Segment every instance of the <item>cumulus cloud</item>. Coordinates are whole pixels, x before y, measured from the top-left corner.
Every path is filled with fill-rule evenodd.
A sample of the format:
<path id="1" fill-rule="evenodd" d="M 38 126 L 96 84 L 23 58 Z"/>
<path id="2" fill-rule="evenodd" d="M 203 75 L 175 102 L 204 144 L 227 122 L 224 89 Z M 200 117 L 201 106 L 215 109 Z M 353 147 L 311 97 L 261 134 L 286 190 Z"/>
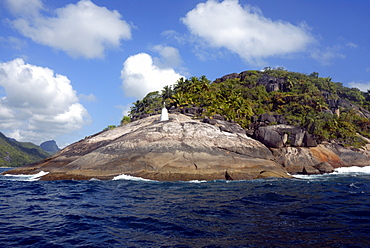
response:
<path id="1" fill-rule="evenodd" d="M 5 95 L 0 98 L 0 130 L 10 137 L 14 138 L 20 141 L 28 141 L 38 143 L 79 129 L 89 122 L 89 115 L 87 111 L 80 103 L 75 91 L 72 87 L 69 79 L 65 76 L 59 74 L 55 74 L 53 70 L 25 63 L 22 59 L 19 58 L 12 61 L 0 63 L 0 86 L 4 89 Z"/>
<path id="2" fill-rule="evenodd" d="M 41 0 L 8 0 L 8 5 L 13 13 L 18 13 L 19 18 L 12 21 L 12 25 L 23 35 L 32 39 L 34 42 L 45 45 L 67 52 L 70 56 L 75 57 L 95 58 L 104 56 L 104 51 L 108 48 L 119 47 L 121 40 L 131 38 L 131 27 L 126 21 L 122 20 L 119 12 L 115 10 L 111 11 L 104 7 L 97 6 L 89 0 L 82 0 L 75 4 L 70 4 L 62 8 L 56 9 L 53 16 L 46 16 L 41 14 L 42 4 Z M 24 5 L 21 5 L 22 2 L 28 2 Z M 24 15 L 20 15 L 24 10 Z"/>
<path id="3" fill-rule="evenodd" d="M 179 51 L 175 48 L 174 47 L 159 45 L 153 46 L 153 50 L 159 53 L 161 57 L 160 59 L 156 58 L 154 63 L 158 66 L 163 67 L 177 67 L 181 65 L 182 61 Z"/>
<path id="4" fill-rule="evenodd" d="M 178 79 L 182 77 L 179 73 L 175 72 L 175 70 L 171 68 L 162 68 L 158 66 L 154 63 L 153 58 L 148 54 L 144 53 L 141 53 L 131 56 L 123 63 L 123 67 L 121 71 L 122 87 L 126 96 L 133 97 L 142 98 L 148 93 L 154 91 L 161 90 L 165 86 L 174 84 Z"/>
<path id="5" fill-rule="evenodd" d="M 38 15 L 41 10 L 44 9 L 43 4 L 41 0 L 6 0 L 6 3 L 9 9 L 13 15 L 27 17 L 34 16 Z"/>
<path id="6" fill-rule="evenodd" d="M 239 4 L 237 0 L 227 0 L 220 2 L 213 0 L 209 0 L 205 3 L 200 3 L 192 10 L 187 13 L 181 20 L 186 25 L 190 32 L 201 40 L 200 42 L 208 46 L 215 48 L 225 48 L 230 51 L 237 54 L 248 63 L 255 64 L 261 63 L 263 59 L 272 56 L 284 55 L 296 52 L 304 51 L 314 40 L 304 24 L 297 26 L 287 22 L 281 21 L 274 21 L 263 16 L 260 10 L 247 5 L 243 7 Z"/>
<path id="7" fill-rule="evenodd" d="M 351 87 L 356 88 L 364 92 L 368 92 L 366 91 L 370 90 L 370 82 L 362 83 L 350 82 L 349 85 Z"/>

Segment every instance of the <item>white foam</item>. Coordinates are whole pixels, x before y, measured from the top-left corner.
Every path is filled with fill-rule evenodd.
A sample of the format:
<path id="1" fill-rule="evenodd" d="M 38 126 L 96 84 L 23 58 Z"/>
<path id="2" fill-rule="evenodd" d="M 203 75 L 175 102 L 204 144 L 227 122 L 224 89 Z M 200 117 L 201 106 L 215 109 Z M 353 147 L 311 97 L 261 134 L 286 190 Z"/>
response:
<path id="1" fill-rule="evenodd" d="M 31 175 L 19 174 L 11 175 L 13 174 L 7 174 L 4 176 L 8 177 L 10 177 L 13 179 L 11 180 L 24 181 L 37 181 L 43 176 L 49 173 L 49 172 L 40 171 L 39 173 Z"/>
<path id="2" fill-rule="evenodd" d="M 295 178 L 302 179 L 315 179 L 320 178 L 326 175 L 330 175 L 329 174 L 325 174 L 311 175 L 303 175 L 300 174 L 296 175 L 291 175 Z"/>
<path id="3" fill-rule="evenodd" d="M 350 167 L 344 167 L 336 168 L 333 173 L 326 174 L 310 175 L 291 175 L 295 178 L 304 179 L 313 179 L 324 178 L 328 176 L 343 175 L 351 175 L 366 174 L 370 174 L 370 166 L 360 167 L 356 166 L 352 166 Z"/>
<path id="4" fill-rule="evenodd" d="M 360 167 L 356 166 L 353 166 L 349 167 L 342 167 L 335 169 L 336 170 L 332 173 L 339 174 L 348 174 L 357 173 L 370 174 L 370 166 Z"/>
<path id="5" fill-rule="evenodd" d="M 142 177 L 137 177 L 123 174 L 121 175 L 116 176 L 111 180 L 126 180 L 141 181 L 153 181 L 153 180 L 141 178 Z"/>
<path id="6" fill-rule="evenodd" d="M 88 180 L 90 181 L 102 181 L 100 179 L 92 178 L 90 179 Z"/>
<path id="7" fill-rule="evenodd" d="M 184 181 L 182 182 L 193 183 L 205 183 L 209 181 L 203 180 L 191 180 L 189 181 Z"/>

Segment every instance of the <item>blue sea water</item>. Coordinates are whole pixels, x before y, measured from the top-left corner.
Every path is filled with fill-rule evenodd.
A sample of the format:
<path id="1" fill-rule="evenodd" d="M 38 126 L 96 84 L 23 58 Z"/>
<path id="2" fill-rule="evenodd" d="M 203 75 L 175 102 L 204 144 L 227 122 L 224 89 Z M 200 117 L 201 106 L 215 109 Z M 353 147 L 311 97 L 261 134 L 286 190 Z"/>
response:
<path id="1" fill-rule="evenodd" d="M 175 182 L 158 182 L 122 176 L 120 180 L 102 181 L 95 180 L 85 181 L 36 181 L 28 176 L 0 176 L 0 247 L 237 247 L 370 247 L 370 173 L 348 171 L 329 175 L 309 176 L 292 179 L 262 179 L 247 181 Z M 0 172 L 7 170 L 1 167 Z"/>

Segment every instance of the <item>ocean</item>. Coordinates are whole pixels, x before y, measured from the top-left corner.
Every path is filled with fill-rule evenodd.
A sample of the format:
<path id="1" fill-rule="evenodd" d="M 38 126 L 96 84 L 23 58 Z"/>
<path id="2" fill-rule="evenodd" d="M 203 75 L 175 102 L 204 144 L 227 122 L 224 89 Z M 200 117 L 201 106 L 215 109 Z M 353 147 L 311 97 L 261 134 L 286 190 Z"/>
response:
<path id="1" fill-rule="evenodd" d="M 0 176 L 0 247 L 187 247 L 370 247 L 370 166 L 362 168 L 353 167 L 349 169 L 344 168 L 332 174 L 313 176 L 302 176 L 292 179 L 262 179 L 246 181 L 230 181 L 220 180 L 205 182 L 198 181 L 186 182 L 157 182 L 123 175 L 110 181 L 91 180 L 87 181 L 39 181 L 37 176 Z M 10 168 L 0 168 L 1 173 Z"/>

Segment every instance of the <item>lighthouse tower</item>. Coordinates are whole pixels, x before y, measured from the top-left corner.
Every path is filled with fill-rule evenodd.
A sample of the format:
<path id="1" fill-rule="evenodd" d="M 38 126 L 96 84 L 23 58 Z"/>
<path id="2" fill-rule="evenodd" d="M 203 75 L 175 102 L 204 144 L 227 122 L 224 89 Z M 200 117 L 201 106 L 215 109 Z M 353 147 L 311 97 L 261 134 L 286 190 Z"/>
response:
<path id="1" fill-rule="evenodd" d="M 162 110 L 161 112 L 160 121 L 168 121 L 169 119 L 168 112 L 165 106 L 165 102 L 164 101 Z"/>

